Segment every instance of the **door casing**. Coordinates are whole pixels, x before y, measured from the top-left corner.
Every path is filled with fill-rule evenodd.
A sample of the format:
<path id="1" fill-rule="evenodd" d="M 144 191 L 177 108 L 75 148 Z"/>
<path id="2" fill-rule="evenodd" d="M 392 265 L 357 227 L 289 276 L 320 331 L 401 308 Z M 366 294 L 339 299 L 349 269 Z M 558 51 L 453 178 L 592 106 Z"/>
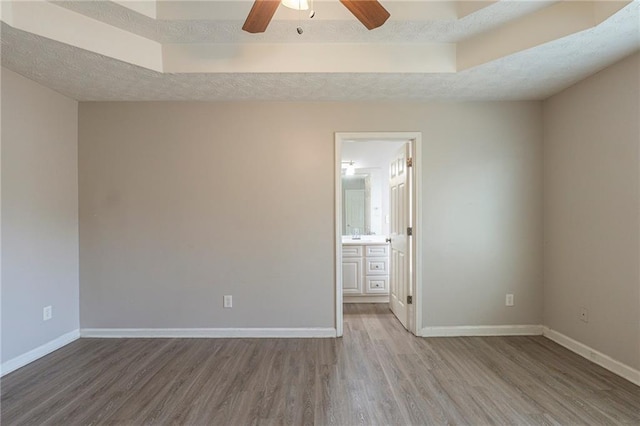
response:
<path id="1" fill-rule="evenodd" d="M 335 216 L 334 220 L 335 228 L 335 303 L 335 325 L 337 337 L 341 337 L 343 333 L 343 296 L 342 273 L 342 199 L 341 195 L 342 189 L 341 175 L 342 159 L 342 142 L 347 141 L 364 142 L 377 140 L 394 141 L 411 141 L 411 156 L 413 160 L 412 175 L 411 202 L 413 235 L 410 242 L 411 248 L 411 294 L 413 298 L 413 304 L 409 306 L 409 331 L 415 335 L 419 335 L 422 327 L 422 275 L 422 203 L 421 199 L 422 173 L 422 132 L 335 132 Z"/>

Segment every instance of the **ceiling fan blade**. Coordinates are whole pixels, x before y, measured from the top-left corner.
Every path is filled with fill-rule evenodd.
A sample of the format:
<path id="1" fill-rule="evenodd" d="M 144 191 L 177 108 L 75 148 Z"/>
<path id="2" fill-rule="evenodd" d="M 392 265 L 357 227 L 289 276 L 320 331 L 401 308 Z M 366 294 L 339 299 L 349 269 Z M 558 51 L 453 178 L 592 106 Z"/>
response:
<path id="1" fill-rule="evenodd" d="M 390 13 L 376 0 L 340 0 L 343 5 L 368 29 L 370 30 L 378 27 L 385 23 L 390 16 Z"/>
<path id="2" fill-rule="evenodd" d="M 250 33 L 257 33 L 264 32 L 269 24 L 280 2 L 279 0 L 255 0 L 253 5 L 242 28 L 244 30 Z"/>

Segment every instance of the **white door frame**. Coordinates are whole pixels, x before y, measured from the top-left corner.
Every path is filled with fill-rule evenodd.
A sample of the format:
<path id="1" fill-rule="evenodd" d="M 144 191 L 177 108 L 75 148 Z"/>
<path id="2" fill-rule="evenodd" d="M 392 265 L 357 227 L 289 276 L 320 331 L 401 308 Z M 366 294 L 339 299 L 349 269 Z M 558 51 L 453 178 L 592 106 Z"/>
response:
<path id="1" fill-rule="evenodd" d="M 335 132 L 335 255 L 336 272 L 335 281 L 335 289 L 336 335 L 340 338 L 343 334 L 343 294 L 342 271 L 342 196 L 342 170 L 342 142 L 348 141 L 364 142 L 374 140 L 389 140 L 412 141 L 411 154 L 413 159 L 411 196 L 412 200 L 412 217 L 413 235 L 411 239 L 411 261 L 413 269 L 411 279 L 411 293 L 413 297 L 413 304 L 409 306 L 409 331 L 415 335 L 419 333 L 422 327 L 422 218 L 421 188 L 422 184 L 422 132 Z"/>

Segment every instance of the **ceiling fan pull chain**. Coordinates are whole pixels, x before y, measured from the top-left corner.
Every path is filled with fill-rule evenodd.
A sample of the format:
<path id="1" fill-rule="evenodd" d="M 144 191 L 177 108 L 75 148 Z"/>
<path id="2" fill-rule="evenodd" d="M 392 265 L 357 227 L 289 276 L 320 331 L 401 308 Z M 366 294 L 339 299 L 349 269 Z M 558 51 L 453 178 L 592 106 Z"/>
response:
<path id="1" fill-rule="evenodd" d="M 298 12 L 299 10 L 298 17 L 298 26 L 296 29 L 297 33 L 300 35 L 302 35 L 304 31 L 302 27 L 302 23 L 301 14 L 303 10 L 302 7 L 302 0 L 298 0 Z"/>

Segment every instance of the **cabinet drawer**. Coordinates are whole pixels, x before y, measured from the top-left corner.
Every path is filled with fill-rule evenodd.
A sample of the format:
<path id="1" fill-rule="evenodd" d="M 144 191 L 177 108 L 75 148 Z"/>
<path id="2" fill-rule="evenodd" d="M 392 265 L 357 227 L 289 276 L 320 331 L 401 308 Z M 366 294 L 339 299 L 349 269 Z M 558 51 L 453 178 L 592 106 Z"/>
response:
<path id="1" fill-rule="evenodd" d="M 369 246 L 366 246 L 366 256 L 369 257 L 388 257 L 388 245 L 373 245 Z"/>
<path id="2" fill-rule="evenodd" d="M 385 294 L 388 293 L 388 276 L 367 276 L 365 280 L 365 292 L 369 294 L 377 294 L 381 293 Z"/>
<path id="3" fill-rule="evenodd" d="M 363 255 L 363 247 L 360 245 L 343 245 L 342 248 L 342 257 L 362 257 Z"/>
<path id="4" fill-rule="evenodd" d="M 388 258 L 366 258 L 365 265 L 365 275 L 388 275 Z"/>

